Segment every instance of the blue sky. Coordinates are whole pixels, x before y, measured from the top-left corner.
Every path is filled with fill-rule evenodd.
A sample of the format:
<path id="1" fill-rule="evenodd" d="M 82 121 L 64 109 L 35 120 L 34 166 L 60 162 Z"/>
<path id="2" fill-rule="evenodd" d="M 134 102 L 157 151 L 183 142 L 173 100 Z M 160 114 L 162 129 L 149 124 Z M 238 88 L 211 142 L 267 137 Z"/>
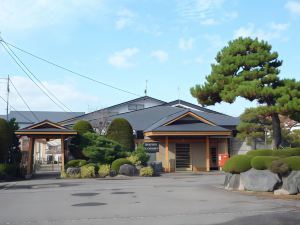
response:
<path id="1" fill-rule="evenodd" d="M 267 40 L 279 54 L 284 63 L 281 69 L 281 77 L 300 79 L 298 67 L 300 47 L 300 1 L 292 0 L 254 0 L 250 1 L 232 0 L 128 0 L 121 1 L 113 0 L 68 1 L 34 0 L 0 0 L 0 29 L 3 39 L 33 53 L 48 59 L 73 70 L 114 86 L 130 91 L 143 96 L 146 80 L 148 80 L 148 94 L 153 97 L 168 101 L 180 98 L 196 104 L 196 100 L 189 94 L 189 89 L 196 84 L 203 84 L 218 51 L 230 40 L 240 36 L 249 36 Z M 83 79 L 39 61 L 20 52 L 15 51 L 23 61 L 56 96 L 74 111 L 90 111 L 125 101 L 136 97 Z M 4 50 L 0 47 L 0 78 L 10 74 L 12 80 L 33 110 L 59 110 L 26 76 L 12 61 Z M 246 107 L 255 106 L 255 104 L 240 99 L 232 105 L 224 103 L 209 107 L 237 117 Z M 12 88 L 11 97 L 11 105 L 19 110 L 27 110 Z M 5 98 L 5 84 L 0 79 L 0 95 Z M 0 114 L 5 114 L 5 103 L 0 101 Z"/>

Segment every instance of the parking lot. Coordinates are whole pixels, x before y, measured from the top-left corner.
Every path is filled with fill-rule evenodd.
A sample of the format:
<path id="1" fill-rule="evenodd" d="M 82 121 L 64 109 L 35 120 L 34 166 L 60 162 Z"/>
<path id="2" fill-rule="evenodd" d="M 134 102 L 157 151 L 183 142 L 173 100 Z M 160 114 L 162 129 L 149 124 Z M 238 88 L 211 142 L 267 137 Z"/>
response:
<path id="1" fill-rule="evenodd" d="M 88 179 L 68 180 L 56 179 L 52 176 L 45 179 L 36 179 L 16 182 L 0 183 L 0 224 L 32 224 L 36 225 L 49 224 L 65 225 L 73 224 L 138 225 L 160 225 L 217 224 L 269 224 L 299 224 L 300 218 L 300 202 L 296 200 L 284 200 L 261 196 L 255 196 L 222 190 L 222 183 L 225 175 L 212 173 L 210 174 L 167 174 L 160 177 L 148 178 L 116 179 Z"/>

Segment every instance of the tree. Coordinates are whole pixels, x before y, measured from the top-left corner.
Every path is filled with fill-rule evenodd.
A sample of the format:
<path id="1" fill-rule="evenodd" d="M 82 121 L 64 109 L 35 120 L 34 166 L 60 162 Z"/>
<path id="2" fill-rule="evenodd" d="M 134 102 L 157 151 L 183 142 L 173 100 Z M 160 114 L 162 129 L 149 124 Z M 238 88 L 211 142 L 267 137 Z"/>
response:
<path id="1" fill-rule="evenodd" d="M 73 127 L 74 130 L 78 132 L 78 134 L 82 134 L 81 135 L 87 132 L 94 132 L 92 125 L 87 121 L 83 120 L 78 120 L 80 121 L 77 121 Z"/>
<path id="2" fill-rule="evenodd" d="M 9 127 L 7 121 L 1 118 L 0 119 L 0 163 L 6 163 L 7 161 L 10 138 L 9 135 L 10 134 Z"/>
<path id="3" fill-rule="evenodd" d="M 203 105 L 213 105 L 222 102 L 233 103 L 237 97 L 242 97 L 250 101 L 256 101 L 261 105 L 256 108 L 263 117 L 271 117 L 272 121 L 273 147 L 278 148 L 281 142 L 281 131 L 279 115 L 289 115 L 295 118 L 300 118 L 300 83 L 292 79 L 279 80 L 279 68 L 282 64 L 282 61 L 278 59 L 278 52 L 271 52 L 272 48 L 267 42 L 249 38 L 239 38 L 232 41 L 217 54 L 216 59 L 216 63 L 211 65 L 211 72 L 206 78 L 204 85 L 197 85 L 191 88 L 191 93 L 193 97 L 197 98 L 198 102 Z"/>
<path id="4" fill-rule="evenodd" d="M 120 144 L 112 140 L 110 140 L 105 137 L 95 133 L 91 133 L 90 132 L 83 134 L 83 140 L 81 144 L 81 148 L 83 149 L 83 154 L 93 162 L 104 164 L 111 164 L 114 160 L 120 158 L 125 157 L 127 156 L 127 152 L 122 148 Z"/>
<path id="5" fill-rule="evenodd" d="M 134 150 L 134 141 L 133 130 L 130 124 L 126 119 L 122 118 L 117 118 L 113 120 L 110 125 L 107 132 L 106 137 L 119 143 L 127 150 L 132 151 Z"/>

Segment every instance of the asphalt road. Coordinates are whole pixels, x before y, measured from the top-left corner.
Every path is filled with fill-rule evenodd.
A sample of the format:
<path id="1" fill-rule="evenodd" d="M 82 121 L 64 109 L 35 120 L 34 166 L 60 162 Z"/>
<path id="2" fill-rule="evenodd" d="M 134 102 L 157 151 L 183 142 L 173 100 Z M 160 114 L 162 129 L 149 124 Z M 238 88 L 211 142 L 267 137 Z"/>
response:
<path id="1" fill-rule="evenodd" d="M 51 178 L 5 183 L 0 183 L 0 224 L 11 225 L 51 225 L 93 225 L 97 224 L 110 225 L 183 225 L 197 224 L 248 225 L 281 225 L 300 224 L 300 202 L 296 200 L 282 200 L 265 197 L 258 197 L 225 191 L 221 187 L 224 177 L 223 175 L 206 175 L 178 174 L 152 178 L 136 178 L 128 180 L 105 180 L 101 179 L 65 180 Z"/>

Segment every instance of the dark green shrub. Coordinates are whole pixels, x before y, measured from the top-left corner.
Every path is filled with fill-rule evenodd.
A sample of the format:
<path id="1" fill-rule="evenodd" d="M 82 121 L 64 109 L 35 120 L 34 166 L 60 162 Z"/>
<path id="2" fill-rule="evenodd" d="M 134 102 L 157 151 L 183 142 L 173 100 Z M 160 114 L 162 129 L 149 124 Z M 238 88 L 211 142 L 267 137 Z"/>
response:
<path id="1" fill-rule="evenodd" d="M 241 173 L 246 171 L 250 169 L 251 169 L 251 161 L 252 157 L 247 155 L 236 155 L 227 160 L 225 164 L 223 169 L 225 172 L 232 173 Z"/>
<path id="2" fill-rule="evenodd" d="M 287 157 L 296 156 L 300 156 L 300 149 L 298 148 L 285 148 L 287 149 L 282 149 L 274 150 L 273 152 L 273 156 L 276 156 L 284 158 Z"/>
<path id="3" fill-rule="evenodd" d="M 270 156 L 256 156 L 252 158 L 251 163 L 252 168 L 259 170 L 264 170 L 269 169 L 271 164 L 273 161 L 278 159 L 278 157 Z"/>
<path id="4" fill-rule="evenodd" d="M 132 164 L 128 159 L 124 158 L 119 158 L 121 159 L 117 159 L 114 161 L 113 162 L 111 166 L 111 169 L 118 173 L 121 166 L 125 164 L 130 164 L 130 165 Z"/>
<path id="5" fill-rule="evenodd" d="M 143 145 L 141 144 L 140 143 L 137 147 L 137 148 L 134 152 L 133 151 L 131 155 L 134 156 L 136 156 L 141 163 L 141 165 L 146 166 L 148 161 L 149 161 L 150 156 L 147 154 L 145 150 Z"/>
<path id="6" fill-rule="evenodd" d="M 133 130 L 130 124 L 126 119 L 122 118 L 115 118 L 111 123 L 107 131 L 107 135 L 106 133 L 107 138 L 108 138 L 117 142 L 128 151 L 133 151 L 135 147 L 134 142 Z"/>
<path id="7" fill-rule="evenodd" d="M 83 166 L 87 164 L 87 161 L 86 160 L 78 159 L 76 160 L 71 160 L 68 162 L 67 163 L 65 166 L 66 169 L 70 167 L 79 167 Z"/>
<path id="8" fill-rule="evenodd" d="M 269 149 L 258 149 L 256 150 L 251 150 L 247 152 L 247 155 L 252 156 L 272 156 L 273 154 L 273 150 Z"/>
<path id="9" fill-rule="evenodd" d="M 8 179 L 17 177 L 18 173 L 19 166 L 16 164 L 0 164 L 0 179 Z"/>
<path id="10" fill-rule="evenodd" d="M 285 175 L 286 173 L 287 175 L 290 170 L 289 165 L 286 163 L 285 163 L 283 159 L 279 159 L 272 161 L 269 169 L 274 173 L 279 174 L 281 176 Z"/>
<path id="11" fill-rule="evenodd" d="M 288 157 L 283 159 L 284 162 L 288 164 L 291 170 L 300 171 L 300 156 L 291 156 L 293 157 Z"/>
<path id="12" fill-rule="evenodd" d="M 76 122 L 73 127 L 73 130 L 77 131 L 79 135 L 80 134 L 81 135 L 87 132 L 94 132 L 92 125 L 87 121 L 83 120 L 80 120 Z"/>

